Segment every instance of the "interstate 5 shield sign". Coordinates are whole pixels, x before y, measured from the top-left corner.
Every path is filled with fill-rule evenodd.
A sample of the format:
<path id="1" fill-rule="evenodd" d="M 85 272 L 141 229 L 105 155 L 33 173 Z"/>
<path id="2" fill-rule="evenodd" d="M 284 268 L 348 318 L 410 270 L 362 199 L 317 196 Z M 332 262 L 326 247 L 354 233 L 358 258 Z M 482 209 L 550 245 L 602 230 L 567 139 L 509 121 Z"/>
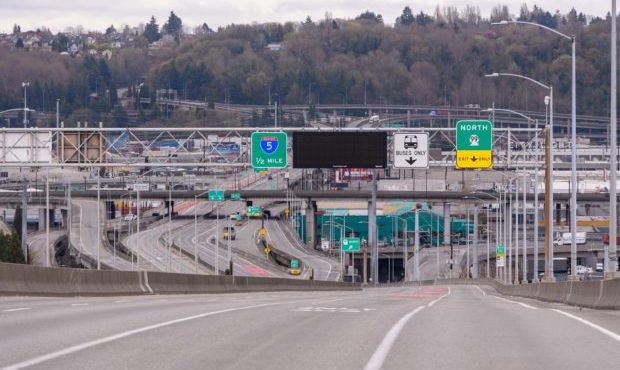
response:
<path id="1" fill-rule="evenodd" d="M 251 136 L 251 163 L 253 168 L 285 168 L 287 165 L 287 157 L 286 153 L 287 143 L 287 134 L 282 132 L 254 132 Z"/>

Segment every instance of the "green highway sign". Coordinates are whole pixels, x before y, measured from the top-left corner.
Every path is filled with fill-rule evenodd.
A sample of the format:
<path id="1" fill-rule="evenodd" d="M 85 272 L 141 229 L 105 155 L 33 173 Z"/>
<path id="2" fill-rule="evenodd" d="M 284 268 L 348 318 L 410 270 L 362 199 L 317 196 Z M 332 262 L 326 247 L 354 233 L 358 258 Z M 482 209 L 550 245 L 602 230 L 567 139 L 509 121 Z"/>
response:
<path id="1" fill-rule="evenodd" d="M 458 150 L 492 150 L 492 137 L 493 125 L 491 121 L 485 120 L 462 120 L 457 122 L 456 127 L 456 135 L 457 139 L 456 148 Z"/>
<path id="2" fill-rule="evenodd" d="M 361 250 L 360 245 L 361 247 L 360 238 L 354 237 L 348 237 L 350 238 L 345 238 L 341 239 L 341 250 L 345 252 L 358 252 Z"/>
<path id="3" fill-rule="evenodd" d="M 295 259 L 291 259 L 290 262 L 290 268 L 294 269 L 298 269 L 299 267 L 299 260 Z"/>
<path id="4" fill-rule="evenodd" d="M 224 201 L 225 196 L 224 195 L 224 190 L 209 190 L 208 193 L 208 200 L 213 201 Z"/>
<path id="5" fill-rule="evenodd" d="M 230 198 L 233 200 L 240 200 L 241 198 L 241 197 L 240 193 L 231 193 Z"/>
<path id="6" fill-rule="evenodd" d="M 501 256 L 505 255 L 505 247 L 502 245 L 498 245 L 496 248 L 496 256 Z"/>
<path id="7" fill-rule="evenodd" d="M 287 167 L 287 134 L 283 132 L 254 132 L 251 136 L 251 164 L 254 169 L 281 168 Z"/>
<path id="8" fill-rule="evenodd" d="M 492 148 L 493 144 L 492 140 L 493 126 L 493 122 L 486 120 L 461 120 L 456 123 L 456 167 L 460 169 L 492 168 L 493 158 Z"/>
<path id="9" fill-rule="evenodd" d="M 247 207 L 246 213 L 248 217 L 260 217 L 262 213 L 261 214 L 261 209 L 260 207 L 250 206 L 252 207 Z"/>

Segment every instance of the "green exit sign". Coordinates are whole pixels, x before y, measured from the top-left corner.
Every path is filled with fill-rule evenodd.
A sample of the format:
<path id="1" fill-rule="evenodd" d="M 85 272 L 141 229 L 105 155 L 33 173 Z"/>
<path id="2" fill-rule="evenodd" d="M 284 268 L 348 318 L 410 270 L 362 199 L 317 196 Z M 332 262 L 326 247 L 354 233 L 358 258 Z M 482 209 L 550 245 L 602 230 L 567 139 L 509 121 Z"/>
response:
<path id="1" fill-rule="evenodd" d="M 291 259 L 290 262 L 290 268 L 294 269 L 298 269 L 299 267 L 299 260 L 295 259 Z"/>
<path id="2" fill-rule="evenodd" d="M 501 256 L 505 255 L 505 247 L 502 245 L 498 245 L 496 248 L 496 256 Z"/>
<path id="3" fill-rule="evenodd" d="M 345 238 L 341 239 L 341 250 L 345 252 L 358 252 L 362 249 L 361 248 L 360 238 L 352 237 L 348 237 L 350 238 Z"/>
<path id="4" fill-rule="evenodd" d="M 208 199 L 211 201 L 224 201 L 224 190 L 209 190 L 208 193 Z"/>
<path id="5" fill-rule="evenodd" d="M 248 217 L 260 217 L 261 215 L 261 209 L 260 207 L 250 206 L 251 207 L 247 207 L 247 209 L 246 213 Z"/>
<path id="6" fill-rule="evenodd" d="M 234 200 L 240 200 L 241 198 L 241 197 L 240 193 L 231 193 L 231 199 Z"/>

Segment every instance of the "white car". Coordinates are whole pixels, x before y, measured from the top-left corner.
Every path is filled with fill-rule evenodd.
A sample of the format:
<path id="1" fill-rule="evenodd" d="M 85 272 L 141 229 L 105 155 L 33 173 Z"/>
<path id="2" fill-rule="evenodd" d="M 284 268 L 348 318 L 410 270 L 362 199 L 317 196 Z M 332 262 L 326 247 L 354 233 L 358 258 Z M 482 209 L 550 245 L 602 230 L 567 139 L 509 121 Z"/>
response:
<path id="1" fill-rule="evenodd" d="M 125 221 L 131 221 L 137 219 L 137 216 L 133 214 L 129 213 L 131 214 L 127 214 L 124 218 Z"/>

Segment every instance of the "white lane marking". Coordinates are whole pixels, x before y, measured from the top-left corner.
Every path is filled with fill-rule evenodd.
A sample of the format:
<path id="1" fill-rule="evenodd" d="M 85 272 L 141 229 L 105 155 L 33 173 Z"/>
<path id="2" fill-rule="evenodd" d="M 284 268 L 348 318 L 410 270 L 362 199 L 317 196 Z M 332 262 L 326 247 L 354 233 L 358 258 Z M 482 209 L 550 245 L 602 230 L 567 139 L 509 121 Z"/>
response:
<path id="1" fill-rule="evenodd" d="M 279 302 L 277 303 L 271 303 L 256 305 L 233 308 L 209 312 L 168 321 L 131 330 L 114 335 L 87 342 L 43 355 L 5 367 L 1 370 L 14 370 L 32 366 L 54 359 L 86 349 L 106 343 L 115 341 L 126 337 L 160 328 L 219 314 L 256 308 L 281 304 L 284 304 Z"/>
<path id="2" fill-rule="evenodd" d="M 9 309 L 1 310 L 4 312 L 13 312 L 17 311 L 30 310 L 31 308 L 26 307 L 24 308 L 19 308 Z"/>
<path id="3" fill-rule="evenodd" d="M 436 303 L 451 293 L 449 288 L 448 293 L 438 298 L 426 305 L 417 308 L 404 316 L 390 329 L 381 342 L 364 368 L 366 370 L 380 370 L 385 360 L 398 336 L 406 324 L 413 316 L 427 307 L 431 307 Z"/>
<path id="4" fill-rule="evenodd" d="M 483 296 L 487 296 L 487 293 L 478 286 L 477 285 L 473 287 L 477 288 L 480 292 L 481 292 Z"/>
<path id="5" fill-rule="evenodd" d="M 507 299 L 502 297 L 497 296 L 493 296 L 496 298 L 510 303 L 517 304 L 525 308 L 531 309 L 533 310 L 537 310 L 538 308 L 524 303 Z"/>
<path id="6" fill-rule="evenodd" d="M 432 307 L 433 305 L 441 300 L 447 296 L 451 294 L 451 289 L 452 288 L 448 287 L 448 293 L 434 300 L 428 304 L 428 307 Z"/>
<path id="7" fill-rule="evenodd" d="M 591 322 L 582 318 L 563 311 L 558 309 L 551 309 L 551 310 L 566 316 L 582 323 L 590 327 L 611 338 L 619 342 L 620 342 L 620 335 L 613 332 L 605 328 Z"/>
<path id="8" fill-rule="evenodd" d="M 73 303 L 75 304 L 71 304 L 71 306 L 86 306 L 90 304 L 88 303 Z"/>
<path id="9" fill-rule="evenodd" d="M 124 303 L 133 302 L 130 300 L 119 300 L 115 301 L 115 303 Z"/>

